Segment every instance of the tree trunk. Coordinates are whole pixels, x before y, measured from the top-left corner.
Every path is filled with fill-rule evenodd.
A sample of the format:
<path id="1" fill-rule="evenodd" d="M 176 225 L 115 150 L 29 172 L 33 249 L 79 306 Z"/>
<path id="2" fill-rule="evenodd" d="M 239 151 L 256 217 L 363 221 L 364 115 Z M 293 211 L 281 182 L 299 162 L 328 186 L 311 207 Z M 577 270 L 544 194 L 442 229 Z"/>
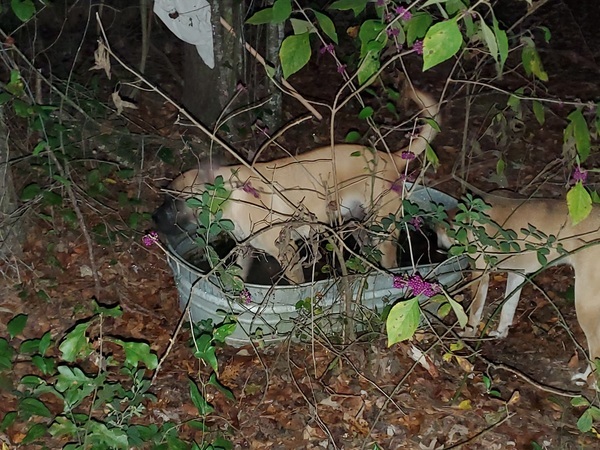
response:
<path id="1" fill-rule="evenodd" d="M 237 0 L 214 0 L 211 5 L 212 11 L 213 35 L 215 59 L 215 66 L 212 70 L 204 64 L 193 45 L 185 44 L 184 61 L 184 89 L 183 104 L 197 119 L 207 126 L 213 127 L 227 104 L 235 93 L 236 87 L 239 81 L 244 80 L 244 51 L 238 39 L 227 32 L 220 23 L 221 16 L 232 26 L 238 36 L 243 36 L 244 3 Z"/>
<path id="2" fill-rule="evenodd" d="M 279 46 L 283 37 L 283 24 L 262 26 L 249 26 L 244 30 L 244 21 L 247 16 L 244 2 L 237 0 L 213 0 L 211 18 L 213 25 L 213 34 L 215 61 L 215 69 L 210 69 L 203 63 L 194 46 L 185 43 L 184 60 L 184 90 L 183 105 L 201 122 L 212 129 L 218 120 L 224 118 L 223 111 L 227 107 L 226 113 L 242 110 L 263 100 L 270 95 L 269 101 L 260 109 L 252 109 L 237 116 L 226 124 L 228 135 L 234 142 L 247 141 L 241 147 L 245 147 L 248 152 L 245 156 L 251 160 L 253 156 L 253 146 L 247 142 L 258 137 L 259 143 L 268 138 L 260 133 L 253 136 L 247 133 L 259 117 L 271 133 L 281 125 L 282 95 L 270 81 L 264 69 L 246 50 L 240 41 L 240 37 L 244 38 L 271 64 L 277 63 Z M 229 106 L 240 82 L 247 87 L 247 91 Z M 220 23 L 221 16 L 233 27 L 236 36 L 231 35 Z"/>
<path id="3" fill-rule="evenodd" d="M 16 196 L 11 174 L 8 139 L 8 135 L 4 118 L 3 109 L 0 105 L 0 260 L 8 260 L 13 255 L 21 253 L 21 244 L 24 234 L 23 219 L 19 220 L 14 214 L 16 210 L 17 206 Z"/>

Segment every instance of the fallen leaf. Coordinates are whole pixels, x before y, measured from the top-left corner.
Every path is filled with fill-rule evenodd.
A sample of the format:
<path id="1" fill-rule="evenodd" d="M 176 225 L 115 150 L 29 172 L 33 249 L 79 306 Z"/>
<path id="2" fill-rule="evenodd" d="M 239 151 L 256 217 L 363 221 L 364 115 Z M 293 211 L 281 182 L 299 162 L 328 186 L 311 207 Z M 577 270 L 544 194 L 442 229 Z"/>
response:
<path id="1" fill-rule="evenodd" d="M 80 276 L 84 278 L 87 277 L 92 277 L 93 275 L 93 273 L 90 267 L 86 265 L 82 265 L 79 269 L 80 273 Z"/>
<path id="2" fill-rule="evenodd" d="M 111 96 L 111 100 L 112 100 L 117 110 L 117 115 L 121 115 L 121 114 L 125 108 L 133 109 L 137 109 L 136 105 L 121 98 L 118 92 L 114 92 Z"/>
<path id="3" fill-rule="evenodd" d="M 471 400 L 467 399 L 462 401 L 461 401 L 457 407 L 460 410 L 471 410 L 472 408 Z"/>
<path id="4" fill-rule="evenodd" d="M 519 401 L 520 399 L 520 394 L 518 390 L 516 391 L 514 391 L 509 400 L 507 404 L 509 405 L 513 405 Z"/>
<path id="5" fill-rule="evenodd" d="M 576 350 L 575 352 L 568 362 L 567 367 L 571 369 L 574 369 L 579 367 L 579 358 L 578 353 Z"/>
<path id="6" fill-rule="evenodd" d="M 104 70 L 108 79 L 111 80 L 111 71 L 110 58 L 107 47 L 105 45 L 102 41 L 98 41 L 98 47 L 94 53 L 94 57 L 95 65 L 88 70 Z"/>
<path id="7" fill-rule="evenodd" d="M 472 373 L 473 371 L 473 364 L 468 361 L 468 360 L 460 356 L 454 355 L 455 358 L 462 370 L 467 373 Z"/>

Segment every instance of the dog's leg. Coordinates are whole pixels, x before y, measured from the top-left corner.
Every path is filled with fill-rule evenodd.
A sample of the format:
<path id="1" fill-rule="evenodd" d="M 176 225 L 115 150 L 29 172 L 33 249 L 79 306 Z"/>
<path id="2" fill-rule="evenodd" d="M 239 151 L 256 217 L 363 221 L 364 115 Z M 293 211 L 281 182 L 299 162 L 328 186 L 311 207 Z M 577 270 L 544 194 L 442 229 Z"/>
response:
<path id="1" fill-rule="evenodd" d="M 397 249 L 397 236 L 393 235 L 393 240 L 387 239 L 382 242 L 378 245 L 379 250 L 382 255 L 381 260 L 381 264 L 384 268 L 389 269 L 397 267 L 396 255 Z"/>
<path id="2" fill-rule="evenodd" d="M 252 256 L 249 252 L 239 251 L 236 261 L 236 265 L 241 268 L 241 278 L 246 282 L 252 263 Z"/>
<path id="3" fill-rule="evenodd" d="M 489 283 L 489 272 L 481 272 L 479 280 L 475 282 L 472 288 L 473 296 L 473 300 L 470 306 L 470 311 L 468 323 L 463 333 L 463 336 L 472 337 L 478 334 L 478 329 L 484 309 Z M 480 272 L 474 272 L 472 276 L 476 276 Z"/>
<path id="4" fill-rule="evenodd" d="M 507 281 L 505 293 L 505 299 L 501 311 L 500 319 L 496 330 L 491 332 L 490 336 L 501 338 L 505 338 L 508 334 L 509 329 L 512 324 L 516 310 L 520 297 L 524 279 L 524 275 L 516 272 L 509 272 L 507 276 Z"/>
<path id="5" fill-rule="evenodd" d="M 590 259 L 584 264 L 574 264 L 575 274 L 575 306 L 578 321 L 586 337 L 587 341 L 590 361 L 600 358 L 600 280 L 596 271 L 595 259 Z M 582 373 L 575 374 L 571 379 L 586 381 L 593 370 L 592 366 L 588 365 L 587 369 Z M 592 253 L 597 260 L 600 255 Z"/>
<path id="6" fill-rule="evenodd" d="M 299 253 L 298 248 L 293 238 L 286 239 L 283 245 L 280 241 L 280 228 L 275 227 L 258 234 L 256 238 L 251 241 L 251 245 L 256 248 L 262 250 L 276 258 L 284 270 L 284 275 L 291 283 L 299 284 L 304 282 L 304 275 Z"/>

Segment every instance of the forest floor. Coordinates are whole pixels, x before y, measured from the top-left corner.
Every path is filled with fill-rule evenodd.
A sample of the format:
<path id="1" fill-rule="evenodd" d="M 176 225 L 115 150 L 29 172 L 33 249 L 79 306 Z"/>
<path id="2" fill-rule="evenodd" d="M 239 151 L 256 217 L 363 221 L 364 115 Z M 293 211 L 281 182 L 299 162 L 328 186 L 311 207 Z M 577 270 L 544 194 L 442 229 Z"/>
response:
<path id="1" fill-rule="evenodd" d="M 220 382 L 232 391 L 236 400 L 228 399 L 215 389 L 209 399 L 215 410 L 210 419 L 211 426 L 232 441 L 235 449 L 373 449 L 375 442 L 381 449 L 561 449 L 600 448 L 597 436 L 580 432 L 575 424 L 584 410 L 571 406 L 569 392 L 594 397 L 594 390 L 573 385 L 569 377 L 585 365 L 585 340 L 577 322 L 573 305 L 573 271 L 565 266 L 546 270 L 524 288 L 512 329 L 505 340 L 485 339 L 467 341 L 476 354 L 468 355 L 472 363 L 444 358 L 449 343 L 457 341 L 456 335 L 443 339 L 433 330 L 423 329 L 412 342 L 426 352 L 432 365 L 428 371 L 410 359 L 408 343 L 388 347 L 383 333 L 342 346 L 320 338 L 308 343 L 288 342 L 269 346 L 221 347 L 217 350 Z M 94 232 L 94 252 L 101 288 L 100 304 L 122 306 L 124 316 L 106 320 L 104 333 L 146 341 L 159 356 L 167 356 L 151 388 L 158 400 L 149 404 L 139 423 L 182 422 L 198 415 L 189 395 L 188 380 L 211 372 L 195 358 L 189 346 L 189 329 L 179 334 L 173 347 L 168 347 L 180 319 L 179 301 L 172 273 L 160 248 L 141 245 L 141 232 L 105 235 Z M 19 313 L 28 314 L 28 324 L 19 340 L 39 337 L 48 330 L 56 337 L 90 314 L 96 286 L 90 272 L 88 248 L 80 229 L 61 225 L 33 214 L 29 218 L 29 231 L 22 255 L 14 265 L 20 269 L 1 286 L 0 335 L 5 336 L 7 320 Z M 570 174 L 562 162 L 562 132 L 566 123 L 561 104 L 550 108 L 544 125 L 540 126 L 530 112 L 503 147 L 489 136 L 479 139 L 489 122 L 488 111 L 498 99 L 492 96 L 477 101 L 469 121 L 467 182 L 485 191 L 501 187 L 536 195 L 563 196 Z M 589 41 L 575 32 L 563 38 L 572 22 L 559 10 L 541 12 L 544 21 L 557 24 L 554 40 L 542 54 L 546 70 L 551 74 L 547 95 L 569 100 L 598 98 L 600 70 L 592 53 L 571 50 Z M 180 170 L 149 156 L 138 178 L 112 182 L 103 205 L 92 204 L 82 207 L 90 231 L 101 225 L 113 230 L 130 221 L 131 213 L 150 213 L 160 204 L 159 187 Z M 443 130 L 433 142 L 442 164 L 436 172 L 427 173 L 425 183 L 457 197 L 461 194 L 460 186 L 451 175 L 457 173 L 456 159 L 461 153 L 465 116 L 464 103 L 459 95 L 443 108 Z M 327 70 L 336 71 L 324 63 L 311 66 L 290 80 L 301 93 L 330 99 L 334 92 L 322 92 Z M 283 145 L 293 149 L 315 147 L 315 141 L 328 143 L 327 123 L 312 124 L 283 136 Z M 444 74 L 435 72 L 413 81 L 426 90 L 440 92 Z M 505 274 L 493 275 L 489 299 L 499 301 L 504 288 Z M 339 139 L 351 128 L 353 111 L 337 117 Z M 0 390 L 1 411 L 15 410 L 17 399 Z M 139 205 L 120 205 L 117 192 L 142 200 Z M 18 442 L 24 430 L 14 426 L 5 431 L 11 442 Z M 182 427 L 181 435 L 201 440 L 202 432 Z M 502 177 L 495 171 L 499 154 L 507 165 Z M 17 364 L 12 372 L 15 380 L 28 373 Z M 156 123 L 158 113 L 141 118 Z M 141 107 L 140 116 L 149 112 Z"/>

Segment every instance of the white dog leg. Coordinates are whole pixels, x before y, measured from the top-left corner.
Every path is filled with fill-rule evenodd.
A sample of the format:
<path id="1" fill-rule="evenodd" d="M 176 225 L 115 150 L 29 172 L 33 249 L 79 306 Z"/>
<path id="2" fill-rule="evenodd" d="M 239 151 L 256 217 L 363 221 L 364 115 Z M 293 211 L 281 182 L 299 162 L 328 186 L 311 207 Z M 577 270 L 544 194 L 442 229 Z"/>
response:
<path id="1" fill-rule="evenodd" d="M 470 311 L 468 323 L 462 335 L 466 337 L 473 337 L 479 333 L 479 326 L 484 309 L 489 285 L 489 272 L 483 272 L 480 277 L 478 283 L 474 284 L 472 289 L 473 295 L 473 300 L 470 306 Z M 474 277 L 476 274 L 474 271 Z"/>
<path id="2" fill-rule="evenodd" d="M 589 376 L 592 372 L 593 371 L 592 366 L 588 363 L 586 370 L 582 372 L 579 372 L 575 374 L 571 377 L 571 380 L 575 382 L 575 384 L 579 385 L 583 385 L 587 384 L 587 381 Z"/>
<path id="3" fill-rule="evenodd" d="M 241 269 L 241 278 L 245 281 L 247 281 L 247 277 L 249 273 L 252 263 L 252 256 L 250 252 L 240 251 L 237 256 L 236 263 Z"/>
<path id="4" fill-rule="evenodd" d="M 500 319 L 496 330 L 491 332 L 490 336 L 501 338 L 505 338 L 508 334 L 509 329 L 512 324 L 516 310 L 520 297 L 524 279 L 524 275 L 514 272 L 509 272 L 507 276 L 507 281 L 505 293 L 505 301 L 501 311 Z"/>

